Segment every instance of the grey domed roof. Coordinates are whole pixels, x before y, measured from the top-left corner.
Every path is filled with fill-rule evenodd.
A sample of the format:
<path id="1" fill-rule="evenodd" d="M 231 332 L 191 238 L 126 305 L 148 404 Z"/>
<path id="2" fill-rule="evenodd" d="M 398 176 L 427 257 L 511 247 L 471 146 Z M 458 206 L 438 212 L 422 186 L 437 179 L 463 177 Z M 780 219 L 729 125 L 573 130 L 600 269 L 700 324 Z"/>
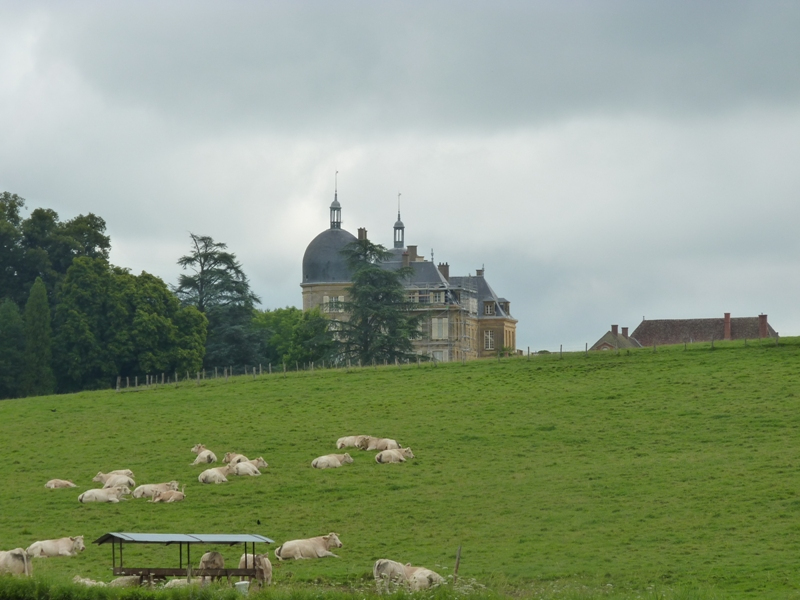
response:
<path id="1" fill-rule="evenodd" d="M 302 268 L 302 284 L 337 282 L 351 282 L 351 272 L 346 263 L 345 259 L 340 252 L 346 245 L 356 240 L 355 236 L 343 229 L 327 229 L 315 237 L 308 246 L 303 257 Z"/>

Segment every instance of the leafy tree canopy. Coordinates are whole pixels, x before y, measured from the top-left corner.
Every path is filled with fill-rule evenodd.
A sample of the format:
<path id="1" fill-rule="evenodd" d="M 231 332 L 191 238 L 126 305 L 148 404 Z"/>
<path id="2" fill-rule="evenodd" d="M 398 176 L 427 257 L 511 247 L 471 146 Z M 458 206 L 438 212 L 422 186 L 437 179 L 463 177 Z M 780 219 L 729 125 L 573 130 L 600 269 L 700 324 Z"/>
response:
<path id="1" fill-rule="evenodd" d="M 287 307 L 281 309 L 257 311 L 253 320 L 253 325 L 260 334 L 261 344 L 261 354 L 264 361 L 275 365 L 284 363 L 290 365 L 331 360 L 335 350 L 329 321 L 317 309 L 305 312 L 295 307 Z"/>
<path id="2" fill-rule="evenodd" d="M 184 306 L 193 306 L 206 315 L 208 322 L 208 331 L 204 364 L 208 367 L 255 364 L 258 360 L 258 336 L 252 325 L 254 305 L 260 303 L 259 297 L 250 290 L 249 282 L 240 264 L 233 253 L 228 252 L 226 244 L 214 241 L 210 236 L 200 236 L 190 233 L 191 249 L 189 254 L 180 258 L 177 263 L 190 274 L 181 274 L 174 290 Z"/>
<path id="3" fill-rule="evenodd" d="M 51 394 L 55 391 L 55 378 L 52 367 L 52 350 L 51 343 L 52 333 L 50 308 L 48 302 L 46 289 L 42 279 L 37 277 L 31 289 L 24 313 L 25 336 L 24 369 L 22 375 L 22 386 L 25 396 L 31 396 Z"/>
<path id="4" fill-rule="evenodd" d="M 391 255 L 385 247 L 364 239 L 351 242 L 342 251 L 353 273 L 353 283 L 348 289 L 349 297 L 343 307 L 347 318 L 337 322 L 340 356 L 345 359 L 359 360 L 363 363 L 404 360 L 413 356 L 412 340 L 419 337 L 419 317 L 410 313 L 412 305 L 407 302 L 403 281 L 414 272 L 409 266 L 395 270 L 384 268 L 381 263 Z"/>
<path id="5" fill-rule="evenodd" d="M 106 224 L 103 219 L 91 213 L 78 216 L 66 222 L 61 222 L 57 213 L 50 209 L 38 208 L 32 211 L 27 219 L 23 219 L 21 212 L 25 205 L 25 200 L 14 193 L 4 192 L 0 195 L 0 289 L 3 296 L 11 298 L 20 306 L 25 301 L 36 278 L 41 277 L 51 298 L 57 286 L 76 257 L 82 256 L 107 259 L 110 247 L 109 237 L 105 235 Z"/>
<path id="6" fill-rule="evenodd" d="M 15 303 L 8 298 L 0 302 L 0 399 L 7 398 L 15 398 L 21 395 L 23 391 L 20 379 L 25 365 L 24 359 L 25 345 L 24 323 L 19 309 Z"/>

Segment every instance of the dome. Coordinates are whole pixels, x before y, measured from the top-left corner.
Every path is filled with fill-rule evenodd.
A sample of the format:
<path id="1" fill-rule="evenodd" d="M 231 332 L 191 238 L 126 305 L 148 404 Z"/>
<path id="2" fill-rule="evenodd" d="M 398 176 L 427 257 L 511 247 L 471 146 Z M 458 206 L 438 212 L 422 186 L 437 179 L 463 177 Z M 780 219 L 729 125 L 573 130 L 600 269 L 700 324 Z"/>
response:
<path id="1" fill-rule="evenodd" d="M 309 244 L 304 255 L 302 265 L 302 284 L 338 282 L 351 282 L 351 272 L 344 257 L 339 253 L 347 244 L 356 241 L 356 237 L 342 229 L 328 229 L 316 236 Z"/>

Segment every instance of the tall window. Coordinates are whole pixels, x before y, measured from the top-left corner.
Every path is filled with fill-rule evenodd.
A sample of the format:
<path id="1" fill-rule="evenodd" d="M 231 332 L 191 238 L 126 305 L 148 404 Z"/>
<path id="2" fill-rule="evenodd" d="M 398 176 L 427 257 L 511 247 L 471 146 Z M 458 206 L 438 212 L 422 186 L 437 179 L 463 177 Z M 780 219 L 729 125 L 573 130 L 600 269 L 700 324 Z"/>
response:
<path id="1" fill-rule="evenodd" d="M 323 301 L 321 306 L 322 312 L 329 313 L 337 313 L 343 311 L 344 296 L 323 296 Z"/>
<path id="2" fill-rule="evenodd" d="M 494 342 L 494 330 L 485 330 L 484 333 L 484 350 L 494 350 L 495 347 Z"/>
<path id="3" fill-rule="evenodd" d="M 431 339 L 437 340 L 446 339 L 448 338 L 448 317 L 442 318 L 432 318 L 431 321 L 432 324 Z"/>

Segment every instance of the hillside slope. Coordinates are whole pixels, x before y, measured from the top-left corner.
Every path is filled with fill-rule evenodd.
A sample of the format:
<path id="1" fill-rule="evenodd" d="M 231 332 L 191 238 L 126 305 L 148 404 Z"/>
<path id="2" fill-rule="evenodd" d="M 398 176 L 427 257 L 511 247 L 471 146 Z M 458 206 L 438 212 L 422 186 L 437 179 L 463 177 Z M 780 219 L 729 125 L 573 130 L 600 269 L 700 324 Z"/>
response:
<path id="1" fill-rule="evenodd" d="M 338 582 L 367 576 L 375 559 L 383 557 L 430 566 L 446 575 L 452 571 L 456 549 L 463 546 L 460 574 L 486 583 L 508 581 L 522 590 L 548 580 L 636 589 L 700 584 L 730 597 L 788 598 L 800 585 L 796 564 L 800 543 L 800 339 L 788 338 L 779 343 L 659 348 L 620 354 L 565 354 L 435 366 L 323 371 L 202 382 L 135 390 L 105 391 L 0 402 L 0 548 L 26 547 L 35 540 L 84 534 L 88 549 L 78 558 L 36 560 L 34 571 L 65 579 L 77 574 L 110 580 L 111 549 L 89 543 L 106 532 L 257 533 L 282 541 L 334 532 L 342 538 L 341 559 L 276 563 L 275 582 L 325 577 Z M 187 501 L 166 506 L 133 499 L 119 504 L 80 504 L 77 500 L 97 471 L 132 468 L 138 484 L 174 480 L 187 484 Z M 334 452 L 337 437 L 361 433 L 392 437 L 411 447 L 417 458 L 400 465 L 377 465 L 373 453 L 350 449 L 354 464 L 321 472 L 310 467 L 313 457 Z M 225 485 L 200 485 L 190 448 L 201 441 L 221 458 L 228 449 L 265 458 L 270 465 L 261 478 L 234 477 Z M 125 547 L 126 566 L 178 566 L 176 548 Z M 75 490 L 46 490 L 43 483 L 54 477 L 74 480 Z M 228 565 L 242 550 L 223 548 Z"/>

